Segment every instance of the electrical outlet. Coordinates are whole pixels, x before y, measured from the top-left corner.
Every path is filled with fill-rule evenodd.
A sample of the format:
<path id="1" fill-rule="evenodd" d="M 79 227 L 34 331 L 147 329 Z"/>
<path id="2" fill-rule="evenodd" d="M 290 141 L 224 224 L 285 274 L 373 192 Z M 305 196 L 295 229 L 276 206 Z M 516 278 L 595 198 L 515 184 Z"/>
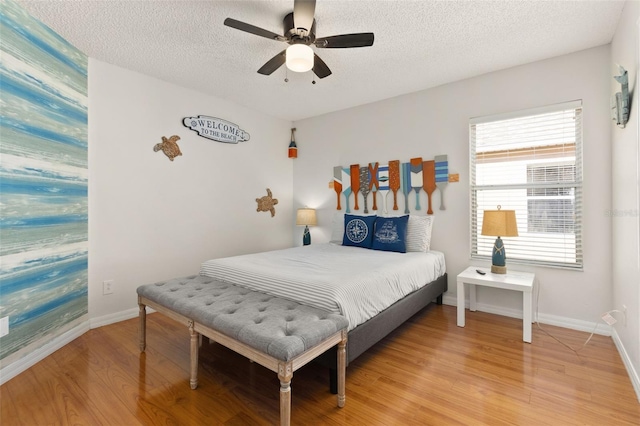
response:
<path id="1" fill-rule="evenodd" d="M 106 280 L 104 281 L 103 282 L 103 295 L 113 294 L 113 287 L 114 281 L 112 280 Z"/>
<path id="2" fill-rule="evenodd" d="M 2 337 L 8 334 L 9 332 L 9 317 L 7 316 L 0 319 L 0 337 Z"/>
<path id="3" fill-rule="evenodd" d="M 608 312 L 602 315 L 602 320 L 611 326 L 615 324 L 618 321 Z"/>
<path id="4" fill-rule="evenodd" d="M 622 305 L 623 321 L 623 326 L 627 327 L 627 309 L 626 305 Z"/>

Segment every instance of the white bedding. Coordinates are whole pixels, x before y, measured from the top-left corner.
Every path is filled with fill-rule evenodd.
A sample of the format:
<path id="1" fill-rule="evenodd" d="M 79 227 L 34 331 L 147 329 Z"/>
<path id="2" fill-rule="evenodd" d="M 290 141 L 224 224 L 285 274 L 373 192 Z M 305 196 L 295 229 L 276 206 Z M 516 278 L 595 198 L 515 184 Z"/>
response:
<path id="1" fill-rule="evenodd" d="M 329 244 L 314 244 L 308 246 L 209 260 L 201 265 L 201 274 L 253 290 L 259 291 L 344 315 L 349 321 L 350 330 L 363 323 L 405 296 L 446 273 L 444 254 L 438 251 L 398 253 Z"/>

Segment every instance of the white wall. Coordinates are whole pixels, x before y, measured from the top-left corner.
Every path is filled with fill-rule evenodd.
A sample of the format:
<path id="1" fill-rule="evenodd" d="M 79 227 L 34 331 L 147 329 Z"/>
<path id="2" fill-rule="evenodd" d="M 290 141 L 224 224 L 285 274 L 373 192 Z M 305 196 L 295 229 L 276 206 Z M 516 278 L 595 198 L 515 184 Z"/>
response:
<path id="1" fill-rule="evenodd" d="M 333 166 L 398 159 L 407 162 L 410 158 L 420 156 L 428 160 L 439 154 L 447 154 L 450 173 L 460 173 L 460 183 L 449 183 L 445 193 L 446 211 L 436 209 L 432 247 L 445 253 L 449 278 L 449 289 L 444 301 L 455 305 L 455 276 L 470 264 L 469 198 L 468 124 L 470 118 L 536 107 L 579 99 L 583 99 L 584 115 L 584 272 L 509 264 L 510 269 L 534 271 L 541 284 L 539 309 L 541 322 L 557 324 L 590 330 L 603 312 L 612 308 L 611 265 L 611 224 L 604 211 L 611 205 L 611 153 L 609 112 L 610 46 L 596 48 L 522 66 L 367 105 L 296 122 L 299 157 L 294 164 L 294 207 L 305 204 L 319 209 L 319 226 L 311 230 L 314 241 L 328 241 L 330 234 L 330 224 L 336 201 L 335 191 L 328 188 Z M 478 290 L 478 301 L 485 310 L 521 316 L 521 294 L 483 288 Z M 438 207 L 440 194 L 436 192 L 433 196 Z M 426 195 L 422 193 L 421 205 L 426 206 Z"/>
<path id="2" fill-rule="evenodd" d="M 638 77 L 640 49 L 640 3 L 636 1 L 627 1 L 611 46 L 610 72 L 610 94 L 621 91 L 620 85 L 611 76 L 619 74 L 616 64 L 624 66 L 629 76 L 629 90 L 633 92 L 630 118 L 624 130 L 612 124 L 611 128 L 612 140 L 612 211 L 617 213 L 611 217 L 613 236 L 612 258 L 613 262 L 613 308 L 620 310 L 623 304 L 628 308 L 626 326 L 622 320 L 615 325 L 620 350 L 631 376 L 637 393 L 640 400 L 640 380 L 638 376 L 640 369 L 640 269 L 640 186 L 639 177 L 640 147 L 639 140 L 640 94 L 638 90 Z M 618 313 L 617 318 L 623 319 Z"/>
<path id="3" fill-rule="evenodd" d="M 212 258 L 289 247 L 293 239 L 292 190 L 292 160 L 286 157 L 292 123 L 255 112 L 218 98 L 207 96 L 90 58 L 89 70 L 89 312 L 93 327 L 131 316 L 137 308 L 136 289 L 139 285 L 169 278 L 198 273 L 200 262 Z M 251 135 L 250 141 L 237 144 L 225 144 L 203 138 L 182 125 L 183 116 L 207 115 L 222 118 L 237 124 Z M 178 143 L 183 154 L 172 162 L 161 152 L 153 152 L 153 145 L 175 134 L 182 138 Z M 279 201 L 273 219 L 269 213 L 257 212 L 256 198 L 266 195 L 267 186 Z M 114 280 L 114 294 L 103 296 L 101 287 L 104 280 Z"/>

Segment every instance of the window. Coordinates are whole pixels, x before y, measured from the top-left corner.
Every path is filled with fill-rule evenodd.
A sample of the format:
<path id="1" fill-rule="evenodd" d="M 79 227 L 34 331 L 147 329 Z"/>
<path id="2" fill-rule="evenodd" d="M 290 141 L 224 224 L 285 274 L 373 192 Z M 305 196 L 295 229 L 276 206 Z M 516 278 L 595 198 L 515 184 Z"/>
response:
<path id="1" fill-rule="evenodd" d="M 527 232 L 534 233 L 574 233 L 575 212 L 573 198 L 574 192 L 573 188 L 556 187 L 527 188 Z M 575 164 L 554 164 L 550 165 L 527 165 L 527 183 L 570 182 L 575 181 Z"/>
<path id="2" fill-rule="evenodd" d="M 480 236 L 484 209 L 495 210 L 499 204 L 502 209 L 516 210 L 519 237 L 504 238 L 508 260 L 518 262 L 578 269 L 582 269 L 582 150 L 581 101 L 497 116 L 475 118 L 470 121 L 471 258 L 490 259 L 495 237 Z"/>

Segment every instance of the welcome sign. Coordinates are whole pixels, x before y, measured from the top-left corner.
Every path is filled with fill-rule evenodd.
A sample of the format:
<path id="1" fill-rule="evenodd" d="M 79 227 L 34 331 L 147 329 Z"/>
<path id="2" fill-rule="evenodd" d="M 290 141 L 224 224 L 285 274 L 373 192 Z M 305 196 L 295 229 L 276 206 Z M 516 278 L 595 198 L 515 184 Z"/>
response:
<path id="1" fill-rule="evenodd" d="M 235 124 L 219 118 L 200 115 L 197 117 L 185 117 L 183 120 L 183 125 L 196 132 L 200 136 L 220 142 L 237 144 L 239 142 L 244 142 L 250 140 L 250 135 Z"/>

